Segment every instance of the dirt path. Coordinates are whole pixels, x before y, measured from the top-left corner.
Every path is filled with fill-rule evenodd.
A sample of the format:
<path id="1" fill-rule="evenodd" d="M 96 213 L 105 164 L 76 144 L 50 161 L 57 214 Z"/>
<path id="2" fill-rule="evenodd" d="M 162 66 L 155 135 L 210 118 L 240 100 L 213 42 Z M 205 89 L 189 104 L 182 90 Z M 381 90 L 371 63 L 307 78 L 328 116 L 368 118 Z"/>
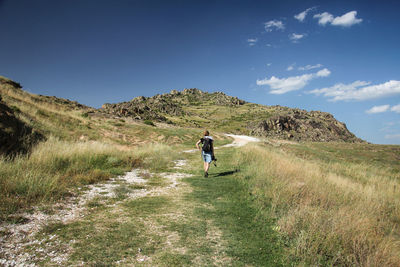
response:
<path id="1" fill-rule="evenodd" d="M 136 169 L 122 176 L 111 179 L 105 183 L 93 185 L 81 189 L 81 193 L 63 202 L 50 207 L 37 207 L 30 213 L 19 214 L 24 222 L 17 224 L 4 224 L 0 226 L 1 237 L 0 242 L 0 266 L 34 266 L 38 264 L 63 266 L 71 264 L 81 266 L 88 264 L 102 263 L 110 258 L 110 264 L 135 265 L 158 265 L 170 261 L 184 262 L 185 255 L 189 254 L 197 265 L 212 263 L 223 266 L 231 263 L 232 259 L 225 255 L 225 245 L 220 229 L 214 224 L 213 220 L 202 220 L 194 214 L 198 204 L 184 197 L 193 190 L 188 183 L 182 182 L 182 179 L 193 176 L 187 159 L 176 160 L 170 169 L 162 173 L 154 173 L 141 169 Z M 128 222 L 140 227 L 136 236 L 137 240 L 142 240 L 141 244 L 137 244 L 137 251 L 130 251 L 128 257 L 125 250 L 121 255 L 110 248 L 110 255 L 102 260 L 103 255 L 99 254 L 98 247 L 91 251 L 85 240 L 91 237 L 96 242 L 118 240 L 120 232 L 105 237 L 103 232 L 98 232 L 98 228 L 106 230 L 117 225 L 122 226 Z M 215 149 L 243 146 L 249 142 L 258 142 L 257 138 L 245 136 L 227 135 L 235 139 L 232 143 Z M 186 237 L 186 227 L 197 227 L 195 240 Z M 207 253 L 193 249 L 200 247 L 207 247 Z M 132 214 L 132 207 L 138 211 Z M 121 258 L 114 261 L 113 256 Z M 107 251 L 100 252 L 107 256 Z M 204 209 L 212 208 L 205 205 Z"/>
<path id="2" fill-rule="evenodd" d="M 233 139 L 232 143 L 224 145 L 220 147 L 216 147 L 213 149 L 218 149 L 230 147 L 238 147 L 246 145 L 247 143 L 254 142 L 259 142 L 260 140 L 259 138 L 242 135 L 224 134 L 227 136 L 233 138 Z M 192 153 L 198 151 L 197 149 L 190 149 L 192 150 L 188 150 L 182 151 L 185 153 Z"/>

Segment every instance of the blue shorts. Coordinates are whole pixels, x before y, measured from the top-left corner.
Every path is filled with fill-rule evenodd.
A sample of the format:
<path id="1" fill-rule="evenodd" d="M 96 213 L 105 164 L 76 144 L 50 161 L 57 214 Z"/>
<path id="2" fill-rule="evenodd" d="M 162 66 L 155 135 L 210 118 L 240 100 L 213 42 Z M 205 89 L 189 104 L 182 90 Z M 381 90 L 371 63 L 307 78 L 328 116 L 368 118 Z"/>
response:
<path id="1" fill-rule="evenodd" d="M 202 157 L 204 161 L 204 162 L 211 163 L 212 159 L 212 153 L 210 152 L 206 152 L 202 151 Z"/>

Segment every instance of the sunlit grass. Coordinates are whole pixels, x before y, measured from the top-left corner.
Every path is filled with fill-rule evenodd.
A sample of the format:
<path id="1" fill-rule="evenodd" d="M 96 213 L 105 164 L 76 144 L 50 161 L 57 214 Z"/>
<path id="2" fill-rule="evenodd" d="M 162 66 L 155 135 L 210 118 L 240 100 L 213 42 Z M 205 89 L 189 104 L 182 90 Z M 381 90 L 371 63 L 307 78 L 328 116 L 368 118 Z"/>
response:
<path id="1" fill-rule="evenodd" d="M 255 194 L 260 206 L 264 203 L 270 203 L 269 214 L 277 219 L 278 225 L 277 230 L 286 238 L 289 245 L 288 257 L 299 264 L 312 265 L 398 266 L 400 262 L 399 254 L 400 250 L 399 241 L 400 204 L 399 175 L 386 168 L 378 168 L 367 161 L 363 163 L 312 161 L 302 159 L 274 148 L 257 146 L 253 145 L 242 149 L 238 156 L 238 163 L 243 171 L 242 179 L 250 185 L 251 193 Z"/>
<path id="2" fill-rule="evenodd" d="M 96 142 L 73 142 L 61 141 L 55 138 L 49 138 L 49 140 L 37 146 L 29 156 L 18 156 L 12 161 L 4 159 L 0 159 L 0 205 L 2 217 L 14 212 L 21 208 L 28 207 L 40 202 L 58 199 L 68 193 L 70 187 L 78 185 L 94 183 L 108 178 L 114 176 L 122 174 L 140 163 L 142 160 L 131 151 L 119 151 L 114 146 Z"/>

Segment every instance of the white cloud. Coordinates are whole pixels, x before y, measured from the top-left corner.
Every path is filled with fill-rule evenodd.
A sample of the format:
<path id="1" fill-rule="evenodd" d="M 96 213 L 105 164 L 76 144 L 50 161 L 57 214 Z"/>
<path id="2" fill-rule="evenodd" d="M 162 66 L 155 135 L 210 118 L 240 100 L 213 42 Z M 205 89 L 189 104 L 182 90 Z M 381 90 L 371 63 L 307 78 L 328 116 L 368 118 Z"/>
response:
<path id="1" fill-rule="evenodd" d="M 370 109 L 366 111 L 366 113 L 371 114 L 382 113 L 387 111 L 388 110 L 389 110 L 390 105 L 382 105 L 380 106 L 375 106 Z"/>
<path id="2" fill-rule="evenodd" d="M 400 81 L 392 80 L 385 83 L 380 84 L 376 85 L 370 85 L 370 82 L 360 81 L 356 81 L 350 84 L 344 84 L 340 83 L 328 88 L 316 89 L 309 92 L 317 95 L 323 95 L 326 97 L 330 98 L 331 101 L 348 100 L 360 100 L 358 101 L 380 98 L 389 96 L 397 94 L 400 94 Z"/>
<path id="3" fill-rule="evenodd" d="M 316 73 L 316 76 L 321 77 L 326 77 L 330 75 L 332 73 L 326 68 L 325 68 L 321 70 Z"/>
<path id="4" fill-rule="evenodd" d="M 273 75 L 270 79 L 266 78 L 262 80 L 257 80 L 257 85 L 261 86 L 262 85 L 267 85 L 271 88 L 270 93 L 273 94 L 283 94 L 292 91 L 298 90 L 304 87 L 312 80 L 319 77 L 325 77 L 331 73 L 328 69 L 324 69 L 318 72 L 310 74 L 306 74 L 299 76 L 294 76 L 286 78 L 281 79 L 274 76 Z"/>
<path id="5" fill-rule="evenodd" d="M 272 32 L 274 29 L 279 30 L 284 30 L 285 28 L 285 27 L 282 21 L 274 20 L 272 20 L 264 23 L 265 27 L 265 30 L 268 32 Z"/>
<path id="6" fill-rule="evenodd" d="M 328 23 L 332 22 L 334 18 L 333 15 L 327 12 L 322 12 L 324 13 L 317 14 L 312 17 L 314 18 L 318 18 L 318 23 L 322 25 L 326 25 Z"/>
<path id="7" fill-rule="evenodd" d="M 325 12 L 318 14 L 314 15 L 313 17 L 318 19 L 319 24 L 324 26 L 329 23 L 332 25 L 337 26 L 349 27 L 355 24 L 361 23 L 363 19 L 357 18 L 356 19 L 357 11 L 351 11 L 341 16 L 335 17 L 331 14 L 327 12 Z"/>
<path id="8" fill-rule="evenodd" d="M 317 65 L 310 65 L 302 66 L 298 67 L 298 70 L 302 71 L 309 70 L 322 67 L 324 65 L 320 64 L 315 64 Z"/>
<path id="9" fill-rule="evenodd" d="M 391 111 L 398 113 L 400 113 L 400 104 L 396 105 L 391 107 Z"/>
<path id="10" fill-rule="evenodd" d="M 270 67 L 272 64 L 273 63 L 267 63 L 267 67 Z"/>
<path id="11" fill-rule="evenodd" d="M 302 12 L 294 16 L 294 18 L 300 21 L 301 22 L 303 22 L 308 13 L 309 12 L 313 10 L 314 9 L 316 8 L 314 7 L 310 8 L 309 8 Z"/>
<path id="12" fill-rule="evenodd" d="M 288 65 L 287 71 L 289 71 L 293 70 L 295 65 L 297 64 L 294 63 L 292 64 L 289 66 Z"/>
<path id="13" fill-rule="evenodd" d="M 293 34 L 289 35 L 289 39 L 293 42 L 296 43 L 301 39 L 305 37 L 305 34 L 299 34 L 291 33 Z"/>
<path id="14" fill-rule="evenodd" d="M 249 45 L 250 46 L 254 46 L 258 40 L 257 38 L 251 38 L 247 39 L 247 41 Z"/>
<path id="15" fill-rule="evenodd" d="M 356 18 L 357 12 L 358 11 L 351 11 L 339 17 L 337 17 L 333 20 L 331 24 L 337 26 L 349 27 L 355 24 L 361 23 L 362 21 L 362 19 L 360 19 Z"/>

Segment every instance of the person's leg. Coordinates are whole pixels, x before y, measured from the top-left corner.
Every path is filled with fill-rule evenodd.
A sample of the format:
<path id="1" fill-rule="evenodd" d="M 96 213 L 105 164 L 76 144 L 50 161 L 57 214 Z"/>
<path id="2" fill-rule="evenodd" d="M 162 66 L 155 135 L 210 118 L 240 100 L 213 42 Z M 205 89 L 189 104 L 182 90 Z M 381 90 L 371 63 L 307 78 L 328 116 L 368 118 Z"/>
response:
<path id="1" fill-rule="evenodd" d="M 211 160 L 211 156 L 210 155 L 203 152 L 204 168 L 204 172 L 205 172 L 204 176 L 207 177 L 208 177 L 208 172 L 210 165 Z"/>
<path id="2" fill-rule="evenodd" d="M 208 172 L 210 165 L 208 162 L 205 162 L 205 167 L 204 165 L 205 169 L 204 167 L 206 173 L 207 172 Z"/>
<path id="3" fill-rule="evenodd" d="M 204 162 L 204 177 L 208 177 L 208 175 L 209 163 L 208 162 Z"/>

